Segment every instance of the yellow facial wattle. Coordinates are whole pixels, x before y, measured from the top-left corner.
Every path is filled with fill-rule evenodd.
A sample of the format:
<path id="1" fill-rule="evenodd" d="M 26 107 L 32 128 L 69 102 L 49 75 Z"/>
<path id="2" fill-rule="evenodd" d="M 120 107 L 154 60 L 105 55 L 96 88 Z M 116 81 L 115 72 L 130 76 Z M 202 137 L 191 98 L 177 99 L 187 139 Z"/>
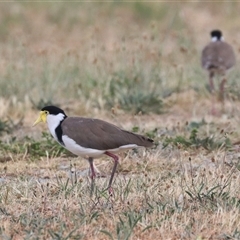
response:
<path id="1" fill-rule="evenodd" d="M 33 126 L 37 125 L 38 123 L 42 122 L 46 123 L 47 119 L 47 116 L 48 112 L 44 111 L 40 111 L 40 114 L 36 121 L 34 122 Z"/>

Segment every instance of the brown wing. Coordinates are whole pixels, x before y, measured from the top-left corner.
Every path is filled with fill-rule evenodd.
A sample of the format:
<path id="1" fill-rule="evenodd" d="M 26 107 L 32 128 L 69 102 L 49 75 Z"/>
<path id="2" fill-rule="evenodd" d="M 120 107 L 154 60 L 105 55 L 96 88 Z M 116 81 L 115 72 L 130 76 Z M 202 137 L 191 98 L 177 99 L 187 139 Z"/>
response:
<path id="1" fill-rule="evenodd" d="M 203 48 L 201 61 L 202 63 L 202 67 L 206 69 L 214 68 L 219 69 L 226 70 L 234 66 L 236 61 L 235 56 L 233 49 L 228 43 L 220 41 L 216 41 L 218 42 L 213 42 L 209 43 L 204 49 Z"/>
<path id="2" fill-rule="evenodd" d="M 108 150 L 118 148 L 121 146 L 131 144 L 135 144 L 139 146 L 149 147 L 153 145 L 153 140 L 152 140 L 141 135 L 135 134 L 121 129 L 114 125 L 104 121 L 97 119 L 84 118 L 76 117 L 68 117 L 63 121 L 62 126 L 63 135 L 66 135 L 71 138 L 77 143 L 83 147 L 96 149 L 101 150 Z"/>

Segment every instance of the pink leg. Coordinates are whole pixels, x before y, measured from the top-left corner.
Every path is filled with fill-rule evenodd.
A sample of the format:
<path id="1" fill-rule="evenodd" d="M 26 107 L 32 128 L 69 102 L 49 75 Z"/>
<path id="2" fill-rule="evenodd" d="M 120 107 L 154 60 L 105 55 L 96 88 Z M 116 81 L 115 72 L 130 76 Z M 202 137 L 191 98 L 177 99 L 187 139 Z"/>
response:
<path id="1" fill-rule="evenodd" d="M 91 173 L 90 174 L 91 179 L 94 179 L 96 176 L 93 163 L 93 158 L 91 157 L 89 157 L 88 161 L 89 161 Z"/>
<path id="2" fill-rule="evenodd" d="M 213 76 L 214 78 L 214 73 L 215 72 L 211 71 L 209 73 L 209 81 L 210 89 L 211 93 L 213 93 L 215 89 L 214 85 Z"/>
<path id="3" fill-rule="evenodd" d="M 226 81 L 227 81 L 225 77 L 221 82 L 220 85 L 220 100 L 223 101 L 224 99 L 224 90 Z"/>
<path id="4" fill-rule="evenodd" d="M 215 90 L 213 78 L 214 76 L 214 70 L 210 70 L 209 73 L 209 80 L 210 90 L 212 95 L 212 99 L 211 102 L 212 100 L 211 113 L 212 115 L 216 115 L 215 102 L 215 93 L 214 95 Z"/>
<path id="5" fill-rule="evenodd" d="M 112 184 L 113 178 L 116 171 L 116 170 L 118 163 L 118 159 L 119 159 L 117 155 L 114 154 L 109 152 L 105 152 L 105 154 L 113 158 L 114 162 L 114 164 L 111 175 L 108 186 L 108 190 L 110 195 L 112 195 L 112 191 L 113 191 L 111 186 Z"/>
<path id="6" fill-rule="evenodd" d="M 213 93 L 215 89 L 214 88 L 214 83 L 212 78 L 209 79 L 210 89 L 211 93 Z"/>

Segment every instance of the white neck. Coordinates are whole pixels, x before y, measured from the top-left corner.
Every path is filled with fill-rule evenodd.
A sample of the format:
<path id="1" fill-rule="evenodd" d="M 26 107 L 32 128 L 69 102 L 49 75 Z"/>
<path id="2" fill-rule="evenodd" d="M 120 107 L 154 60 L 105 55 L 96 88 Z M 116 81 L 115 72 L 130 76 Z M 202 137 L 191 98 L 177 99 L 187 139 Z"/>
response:
<path id="1" fill-rule="evenodd" d="M 51 134 L 55 139 L 56 140 L 58 141 L 55 130 L 58 126 L 60 123 L 64 118 L 65 117 L 64 114 L 60 113 L 56 115 L 48 114 L 47 117 L 47 123 L 49 130 Z"/>
<path id="2" fill-rule="evenodd" d="M 214 37 L 211 38 L 211 41 L 214 42 L 218 41 L 218 38 L 214 36 Z M 220 41 L 224 41 L 223 35 L 222 37 L 221 35 Z"/>

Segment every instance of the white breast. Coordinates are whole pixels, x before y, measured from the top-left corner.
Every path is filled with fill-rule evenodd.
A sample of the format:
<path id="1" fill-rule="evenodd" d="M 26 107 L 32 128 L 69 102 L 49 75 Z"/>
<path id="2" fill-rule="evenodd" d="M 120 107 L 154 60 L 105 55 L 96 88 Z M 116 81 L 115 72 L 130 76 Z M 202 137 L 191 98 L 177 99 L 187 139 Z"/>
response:
<path id="1" fill-rule="evenodd" d="M 71 152 L 79 156 L 86 157 L 91 157 L 96 158 L 100 157 L 107 151 L 111 153 L 116 153 L 120 151 L 130 149 L 139 147 L 138 145 L 134 144 L 132 144 L 124 145 L 118 148 L 113 149 L 99 150 L 90 148 L 86 148 L 79 145 L 73 140 L 68 137 L 69 136 L 64 135 L 63 134 L 62 139 L 65 145 L 65 148 Z"/>
<path id="2" fill-rule="evenodd" d="M 55 130 L 59 125 L 62 120 L 64 119 L 64 115 L 61 113 L 57 114 L 59 115 L 50 115 L 52 114 L 47 115 L 47 123 L 49 130 L 51 134 L 54 138 L 57 142 L 58 141 Z"/>
<path id="3" fill-rule="evenodd" d="M 98 150 L 90 148 L 86 148 L 79 145 L 73 140 L 68 137 L 69 136 L 64 135 L 63 134 L 62 139 L 65 145 L 65 148 L 71 152 L 79 156 L 86 157 L 92 157 L 94 158 L 99 157 L 103 155 L 105 151 L 103 150 Z"/>

